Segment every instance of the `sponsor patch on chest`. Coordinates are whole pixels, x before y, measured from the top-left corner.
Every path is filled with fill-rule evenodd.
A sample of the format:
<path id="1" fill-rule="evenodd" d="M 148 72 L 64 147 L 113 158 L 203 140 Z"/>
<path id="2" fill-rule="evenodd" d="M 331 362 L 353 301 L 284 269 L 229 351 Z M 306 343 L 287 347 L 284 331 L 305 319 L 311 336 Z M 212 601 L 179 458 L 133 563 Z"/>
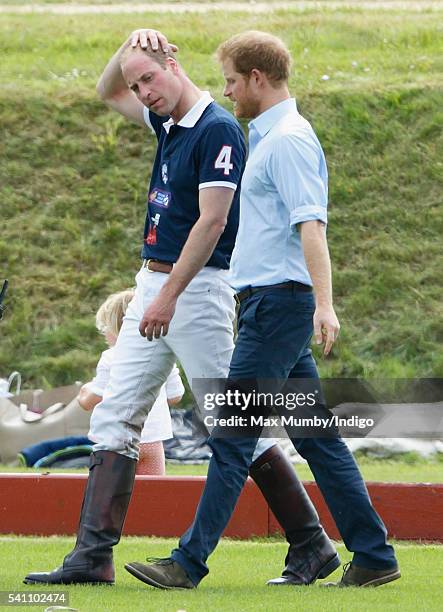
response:
<path id="1" fill-rule="evenodd" d="M 150 204 L 153 204 L 160 207 L 164 208 L 168 208 L 171 200 L 171 193 L 158 188 L 154 188 L 150 193 L 148 199 Z"/>

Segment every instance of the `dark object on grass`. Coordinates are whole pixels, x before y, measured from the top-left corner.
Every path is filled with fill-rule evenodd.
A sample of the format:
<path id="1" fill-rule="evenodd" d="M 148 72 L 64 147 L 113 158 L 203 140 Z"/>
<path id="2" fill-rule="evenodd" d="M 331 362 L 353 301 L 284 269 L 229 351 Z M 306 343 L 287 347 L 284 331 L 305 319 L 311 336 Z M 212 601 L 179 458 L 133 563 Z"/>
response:
<path id="1" fill-rule="evenodd" d="M 2 305 L 3 300 L 6 294 L 6 293 L 8 286 L 8 280 L 5 280 L 3 283 L 2 290 L 1 288 L 0 295 L 0 320 L 3 316 L 3 313 L 5 309 L 5 306 Z"/>
<path id="2" fill-rule="evenodd" d="M 93 442 L 84 436 L 71 436 L 56 439 L 52 439 L 43 441 L 23 449 L 18 455 L 20 462 L 28 467 L 32 467 L 39 468 L 46 467 L 69 468 L 84 467 L 89 465 L 89 457 L 92 450 Z"/>

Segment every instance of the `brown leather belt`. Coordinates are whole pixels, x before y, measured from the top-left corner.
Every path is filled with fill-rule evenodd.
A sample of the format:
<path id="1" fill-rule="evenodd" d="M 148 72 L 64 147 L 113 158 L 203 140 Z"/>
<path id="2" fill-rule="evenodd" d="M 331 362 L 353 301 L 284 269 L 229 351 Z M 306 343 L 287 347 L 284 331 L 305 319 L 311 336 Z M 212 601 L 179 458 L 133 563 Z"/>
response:
<path id="1" fill-rule="evenodd" d="M 235 295 L 235 299 L 238 304 L 247 298 L 254 294 L 272 291 L 276 289 L 290 290 L 294 293 L 298 291 L 307 292 L 312 292 L 312 287 L 296 281 L 288 281 L 288 282 L 265 286 L 254 287 L 250 287 L 243 290 Z"/>
<path id="2" fill-rule="evenodd" d="M 150 272 L 158 272 L 168 274 L 172 271 L 173 267 L 173 263 L 154 259 L 145 259 L 143 262 L 143 266 Z"/>

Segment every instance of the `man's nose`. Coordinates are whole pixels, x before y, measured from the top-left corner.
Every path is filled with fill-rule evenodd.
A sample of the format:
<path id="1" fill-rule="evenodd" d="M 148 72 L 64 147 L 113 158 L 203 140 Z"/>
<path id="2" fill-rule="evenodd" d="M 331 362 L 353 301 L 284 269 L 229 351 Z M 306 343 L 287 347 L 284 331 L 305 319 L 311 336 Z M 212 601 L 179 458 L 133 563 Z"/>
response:
<path id="1" fill-rule="evenodd" d="M 231 95 L 230 85 L 225 85 L 223 93 L 224 96 L 227 97 Z"/>
<path id="2" fill-rule="evenodd" d="M 141 98 L 144 100 L 149 101 L 151 94 L 150 88 L 144 84 L 142 84 L 139 89 Z"/>

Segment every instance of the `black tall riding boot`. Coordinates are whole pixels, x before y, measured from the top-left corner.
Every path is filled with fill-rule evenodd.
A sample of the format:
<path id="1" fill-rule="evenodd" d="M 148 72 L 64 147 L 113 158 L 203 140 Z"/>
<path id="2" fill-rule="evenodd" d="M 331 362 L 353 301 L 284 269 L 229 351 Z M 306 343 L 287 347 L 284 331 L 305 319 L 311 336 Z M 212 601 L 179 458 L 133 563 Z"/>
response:
<path id="1" fill-rule="evenodd" d="M 43 573 L 29 573 L 24 580 L 24 584 L 52 584 L 97 583 L 114 584 L 114 569 L 112 547 L 119 542 L 134 483 L 136 465 L 136 461 L 125 456 L 111 451 L 97 451 L 91 455 L 89 476 L 82 506 L 76 544 L 72 552 L 66 556 L 62 566 L 51 572 Z"/>
<path id="2" fill-rule="evenodd" d="M 293 467 L 279 446 L 275 445 L 266 451 L 251 465 L 249 473 L 261 491 L 271 509 L 284 531 L 289 545 L 289 549 L 285 561 L 286 566 L 281 577 L 269 581 L 268 585 L 306 585 L 314 583 L 317 578 L 325 578 L 341 564 L 335 548 L 322 527 L 316 510 L 305 490 L 298 478 Z"/>

